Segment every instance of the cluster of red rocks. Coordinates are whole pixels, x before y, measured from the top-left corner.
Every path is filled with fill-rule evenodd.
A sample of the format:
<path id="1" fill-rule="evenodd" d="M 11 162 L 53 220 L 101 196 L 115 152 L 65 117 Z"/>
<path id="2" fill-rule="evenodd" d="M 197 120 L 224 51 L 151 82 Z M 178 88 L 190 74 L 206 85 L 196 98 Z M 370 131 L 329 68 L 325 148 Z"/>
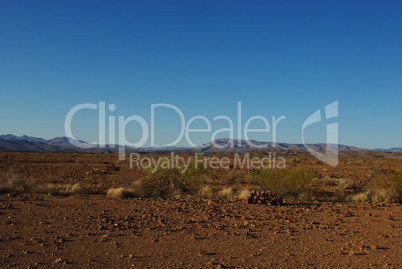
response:
<path id="1" fill-rule="evenodd" d="M 243 199 L 243 202 L 247 204 L 264 204 L 277 205 L 281 205 L 285 204 L 285 200 L 279 196 L 277 192 L 272 192 L 267 190 L 257 191 L 254 190 L 250 191 L 250 197 Z"/>

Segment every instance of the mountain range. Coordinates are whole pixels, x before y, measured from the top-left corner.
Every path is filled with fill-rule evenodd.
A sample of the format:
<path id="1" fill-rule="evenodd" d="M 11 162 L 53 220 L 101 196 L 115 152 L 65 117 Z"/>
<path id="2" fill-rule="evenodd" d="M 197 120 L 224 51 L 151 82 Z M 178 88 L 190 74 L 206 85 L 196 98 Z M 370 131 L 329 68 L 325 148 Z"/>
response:
<path id="1" fill-rule="evenodd" d="M 224 138 L 226 139 L 217 139 L 212 142 L 196 147 L 197 148 L 204 152 L 225 152 L 229 151 L 234 152 L 238 152 L 250 150 L 255 149 L 305 149 L 305 145 L 303 144 L 278 143 L 268 142 L 261 142 L 253 140 L 246 140 L 230 139 Z M 333 150 L 337 149 L 340 150 L 363 150 L 360 148 L 343 145 L 330 144 L 329 148 Z M 307 144 L 307 146 L 316 151 L 326 150 L 327 145 L 324 143 L 317 143 L 315 144 Z"/>
<path id="2" fill-rule="evenodd" d="M 66 151 L 103 152 L 117 151 L 118 145 L 109 145 L 100 147 L 86 148 L 80 148 L 73 145 L 68 137 L 58 137 L 48 140 L 41 138 L 23 135 L 24 136 L 18 136 L 10 134 L 5 135 L 0 135 L 0 150 L 33 151 L 51 151 L 62 152 Z M 240 140 L 223 138 L 225 139 L 217 139 L 211 142 L 195 147 L 169 147 L 159 146 L 138 148 L 126 147 L 127 151 L 180 151 L 203 152 L 240 152 L 255 149 L 305 149 L 304 144 L 277 143 L 269 142 L 261 142 L 253 140 Z M 364 150 L 364 149 L 352 146 L 331 144 L 330 143 L 329 148 L 343 150 Z M 315 144 L 307 144 L 307 146 L 316 151 L 326 150 L 327 145 L 324 143 L 317 143 Z M 377 151 L 383 151 L 398 152 L 402 151 L 402 148 L 392 148 L 390 149 L 373 149 Z M 74 140 L 77 142 L 90 146 L 92 145 L 82 140 Z"/>
<path id="3" fill-rule="evenodd" d="M 0 150 L 11 150 L 26 151 L 24 150 L 31 151 L 82 151 L 73 145 L 67 137 L 58 137 L 48 140 L 41 138 L 33 137 L 24 135 L 22 136 L 17 136 L 10 134 L 5 135 L 0 135 Z M 78 140 L 78 142 L 89 144 L 84 141 Z"/>
<path id="4" fill-rule="evenodd" d="M 394 152 L 402 152 L 402 147 L 393 147 L 395 148 L 384 149 L 380 148 L 372 149 L 375 151 L 379 151 Z"/>

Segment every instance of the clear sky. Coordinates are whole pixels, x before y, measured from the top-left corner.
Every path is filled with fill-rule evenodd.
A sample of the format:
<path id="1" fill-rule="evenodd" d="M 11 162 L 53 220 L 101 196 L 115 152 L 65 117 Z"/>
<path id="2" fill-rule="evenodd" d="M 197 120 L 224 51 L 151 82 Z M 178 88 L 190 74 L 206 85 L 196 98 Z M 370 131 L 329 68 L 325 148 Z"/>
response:
<path id="1" fill-rule="evenodd" d="M 339 103 L 339 117 L 317 123 L 305 130 L 306 142 L 326 142 L 326 123 L 339 122 L 339 143 L 366 148 L 402 147 L 402 1 L 142 1 L 83 1 L 71 0 L 45 1 L 37 0 L 25 1 L 1 0 L 0 7 L 0 134 L 30 135 L 49 139 L 58 136 L 65 136 L 64 125 L 66 115 L 74 106 L 84 103 L 115 105 L 116 109 L 112 112 L 107 110 L 105 118 L 138 115 L 151 125 L 151 104 L 170 104 L 182 111 L 186 122 L 193 116 L 205 116 L 212 124 L 211 132 L 192 135 L 192 141 L 197 144 L 208 143 L 212 132 L 229 126 L 224 120 L 213 120 L 215 116 L 225 115 L 233 119 L 237 139 L 237 105 L 241 101 L 243 125 L 248 118 L 259 114 L 271 123 L 271 132 L 249 134 L 250 138 L 262 141 L 272 141 L 272 117 L 287 116 L 277 124 L 276 137 L 277 142 L 300 143 L 303 122 L 314 112 L 335 101 Z M 172 142 L 180 134 L 181 124 L 177 112 L 167 107 L 155 110 L 155 143 L 162 144 Z M 98 115 L 96 110 L 84 109 L 75 114 L 72 125 L 75 138 L 91 142 L 98 141 Z M 141 136 L 141 125 L 133 121 L 126 126 L 126 136 L 129 141 L 138 141 Z M 196 119 L 190 127 L 204 128 L 206 123 Z M 263 128 L 263 122 L 255 119 L 249 127 Z M 216 137 L 228 137 L 229 133 L 222 132 Z M 179 145 L 187 145 L 183 138 Z"/>

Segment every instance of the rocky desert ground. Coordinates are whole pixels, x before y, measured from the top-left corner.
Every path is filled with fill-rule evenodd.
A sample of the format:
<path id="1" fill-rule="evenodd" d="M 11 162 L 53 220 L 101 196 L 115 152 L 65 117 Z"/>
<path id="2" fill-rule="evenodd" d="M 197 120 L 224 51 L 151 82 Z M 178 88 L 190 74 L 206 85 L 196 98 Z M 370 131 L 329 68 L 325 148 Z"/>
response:
<path id="1" fill-rule="evenodd" d="M 286 171 L 302 171 L 304 186 L 296 189 L 282 184 L 278 189 L 287 201 L 286 205 L 247 204 L 242 202 L 241 196 L 250 189 L 263 189 L 271 183 L 258 184 L 267 179 L 265 172 L 236 169 L 217 171 L 213 169 L 179 178 L 175 173 L 148 174 L 141 169 L 130 169 L 128 161 L 121 161 L 113 154 L 26 152 L 0 152 L 1 165 L 0 224 L 0 268 L 384 268 L 402 268 L 402 207 L 398 200 L 398 193 L 388 191 L 391 186 L 397 191 L 399 187 L 402 155 L 398 153 L 372 152 L 346 152 L 341 154 L 340 165 L 334 168 L 321 163 L 301 151 L 279 152 L 287 161 Z M 301 182 L 298 174 L 281 172 L 273 176 L 279 176 L 285 181 L 294 179 L 297 184 Z M 107 195 L 109 188 L 124 188 L 120 195 Z M 167 153 L 145 153 L 149 156 L 163 156 Z M 163 178 L 168 178 L 168 184 L 164 184 Z"/>

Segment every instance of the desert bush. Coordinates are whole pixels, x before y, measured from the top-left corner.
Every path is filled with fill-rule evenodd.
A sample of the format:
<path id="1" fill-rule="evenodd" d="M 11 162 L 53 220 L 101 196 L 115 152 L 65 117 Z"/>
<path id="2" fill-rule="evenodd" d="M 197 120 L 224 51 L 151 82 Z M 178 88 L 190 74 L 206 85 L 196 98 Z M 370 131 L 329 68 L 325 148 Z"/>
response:
<path id="1" fill-rule="evenodd" d="M 134 182 L 132 186 L 132 189 L 141 197 L 163 197 L 167 198 L 172 196 L 174 192 L 174 186 L 170 185 L 168 181 L 155 179 L 153 178 L 146 177 L 141 179 Z"/>
<path id="2" fill-rule="evenodd" d="M 396 199 L 395 197 L 396 202 L 402 203 L 402 172 L 396 172 L 391 176 L 390 186 L 396 193 Z"/>
<path id="3" fill-rule="evenodd" d="M 225 179 L 227 184 L 244 184 L 248 183 L 247 178 L 247 174 L 243 173 L 234 173 L 232 174 L 227 174 Z"/>
<path id="4" fill-rule="evenodd" d="M 278 192 L 280 196 L 291 196 L 296 197 L 305 192 L 308 191 L 309 187 L 310 177 L 303 171 L 299 169 L 271 169 L 269 170 L 263 170 L 258 173 L 251 174 L 252 176 L 258 179 L 262 184 L 264 188 L 270 191 Z"/>
<path id="5" fill-rule="evenodd" d="M 297 158 L 293 158 L 289 161 L 292 163 L 300 163 L 301 161 L 301 159 Z"/>
<path id="6" fill-rule="evenodd" d="M 355 195 L 351 196 L 351 200 L 359 202 L 369 202 L 373 203 L 384 202 L 402 202 L 402 172 L 393 172 L 392 174 L 379 176 L 375 178 L 361 191 Z"/>
<path id="7" fill-rule="evenodd" d="M 145 177 L 135 183 L 133 187 L 141 196 L 148 197 L 175 197 L 190 194 L 195 194 L 198 190 L 195 185 L 206 178 L 207 170 L 202 168 L 197 167 L 190 164 L 187 170 L 176 168 L 163 168 L 157 169 L 149 168 Z"/>
<path id="8" fill-rule="evenodd" d="M 398 196 L 399 194 L 393 189 L 389 188 L 387 189 L 370 189 L 366 191 L 356 194 L 352 195 L 350 198 L 351 201 L 357 202 L 361 202 L 378 203 L 383 202 L 387 203 L 394 202 L 398 200 Z"/>
<path id="9" fill-rule="evenodd" d="M 210 175 L 208 174 L 200 174 L 202 175 L 197 175 L 195 179 L 193 180 L 192 184 L 208 185 L 212 183 L 212 179 Z"/>
<path id="10" fill-rule="evenodd" d="M 133 198 L 138 196 L 134 190 L 132 189 L 130 189 L 121 187 L 119 188 L 112 188 L 107 191 L 107 196 L 111 198 Z"/>

